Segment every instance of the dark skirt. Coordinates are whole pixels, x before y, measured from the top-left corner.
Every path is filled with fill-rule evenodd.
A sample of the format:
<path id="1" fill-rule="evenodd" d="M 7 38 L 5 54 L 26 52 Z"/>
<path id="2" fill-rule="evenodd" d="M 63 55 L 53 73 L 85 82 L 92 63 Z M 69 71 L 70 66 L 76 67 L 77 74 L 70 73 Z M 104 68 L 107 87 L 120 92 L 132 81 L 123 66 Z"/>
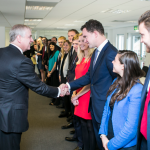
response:
<path id="1" fill-rule="evenodd" d="M 37 59 L 38 63 L 37 66 L 39 70 L 44 70 L 45 68 L 44 64 L 43 66 L 42 63 L 42 56 L 38 56 L 38 61 Z"/>
<path id="2" fill-rule="evenodd" d="M 58 87 L 59 85 L 59 80 L 57 75 L 57 71 L 55 70 L 50 77 L 47 77 L 46 82 L 46 84 L 51 86 Z"/>

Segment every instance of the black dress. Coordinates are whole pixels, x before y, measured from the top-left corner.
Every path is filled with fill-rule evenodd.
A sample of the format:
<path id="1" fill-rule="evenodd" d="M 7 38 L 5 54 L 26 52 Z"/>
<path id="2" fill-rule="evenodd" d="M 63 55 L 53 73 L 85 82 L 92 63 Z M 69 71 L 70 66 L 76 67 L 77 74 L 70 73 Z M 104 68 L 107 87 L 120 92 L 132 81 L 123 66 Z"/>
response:
<path id="1" fill-rule="evenodd" d="M 44 65 L 42 65 L 42 55 L 39 55 L 37 61 L 38 62 L 37 66 L 40 71 L 41 69 L 44 70 Z M 43 52 L 43 50 L 39 51 L 36 52 L 42 54 Z"/>

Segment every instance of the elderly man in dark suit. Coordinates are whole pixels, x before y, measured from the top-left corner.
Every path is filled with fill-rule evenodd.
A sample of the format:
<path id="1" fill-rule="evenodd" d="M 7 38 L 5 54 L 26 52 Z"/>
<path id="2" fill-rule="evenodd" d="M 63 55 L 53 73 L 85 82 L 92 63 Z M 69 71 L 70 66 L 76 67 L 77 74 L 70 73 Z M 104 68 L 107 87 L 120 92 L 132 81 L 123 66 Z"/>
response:
<path id="1" fill-rule="evenodd" d="M 63 91 L 56 87 L 52 87 L 48 86 L 42 82 L 40 80 L 34 71 L 34 67 L 32 61 L 28 58 L 23 55 L 23 52 L 30 49 L 30 45 L 33 41 L 31 33 L 31 29 L 27 26 L 23 25 L 16 25 L 12 27 L 9 34 L 10 36 L 10 42 L 11 44 L 7 47 L 0 49 L 0 63 L 1 67 L 0 78 L 0 150 L 19 150 L 20 146 L 21 134 L 27 130 L 29 126 L 27 118 L 28 112 L 28 90 L 29 88 L 38 94 L 43 95 L 49 97 L 55 97 L 59 96 L 59 94 L 63 95 Z"/>
<path id="2" fill-rule="evenodd" d="M 137 150 L 150 150 L 150 66 L 146 77 L 146 79 L 143 88 L 141 98 L 141 107 L 139 119 L 138 131 L 137 144 Z M 141 35 L 141 42 L 145 44 L 146 45 L 146 49 L 147 53 L 150 53 L 150 9 L 140 16 L 138 23 L 139 25 L 139 31 Z"/>
<path id="3" fill-rule="evenodd" d="M 95 134 L 95 135 L 99 149 L 103 149 L 99 134 L 98 136 L 98 133 L 101 121 L 103 111 L 106 100 L 107 91 L 112 83 L 113 79 L 117 76 L 113 72 L 113 66 L 112 61 L 114 60 L 117 53 L 117 49 L 105 38 L 104 33 L 104 29 L 102 25 L 99 21 L 95 20 L 88 20 L 81 28 L 84 37 L 86 42 L 88 43 L 90 48 L 92 48 L 97 47 L 91 59 L 91 62 L 89 70 L 86 75 L 72 82 L 68 83 L 65 85 L 61 85 L 61 88 L 67 88 L 71 90 L 75 90 L 86 85 L 90 84 L 91 92 L 91 98 L 89 106 L 89 111 L 91 111 L 93 126 Z"/>

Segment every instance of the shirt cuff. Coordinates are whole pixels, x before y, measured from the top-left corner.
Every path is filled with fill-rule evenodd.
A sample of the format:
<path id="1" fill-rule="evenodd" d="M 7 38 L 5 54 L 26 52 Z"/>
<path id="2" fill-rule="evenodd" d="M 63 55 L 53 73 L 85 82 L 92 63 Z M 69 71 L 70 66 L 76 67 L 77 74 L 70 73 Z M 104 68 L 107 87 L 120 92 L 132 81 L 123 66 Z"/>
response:
<path id="1" fill-rule="evenodd" d="M 69 83 L 67 81 L 66 84 L 68 86 L 69 90 L 70 93 L 71 89 L 71 88 Z"/>
<path id="2" fill-rule="evenodd" d="M 58 93 L 57 97 L 59 97 L 61 92 L 60 88 L 58 86 Z"/>

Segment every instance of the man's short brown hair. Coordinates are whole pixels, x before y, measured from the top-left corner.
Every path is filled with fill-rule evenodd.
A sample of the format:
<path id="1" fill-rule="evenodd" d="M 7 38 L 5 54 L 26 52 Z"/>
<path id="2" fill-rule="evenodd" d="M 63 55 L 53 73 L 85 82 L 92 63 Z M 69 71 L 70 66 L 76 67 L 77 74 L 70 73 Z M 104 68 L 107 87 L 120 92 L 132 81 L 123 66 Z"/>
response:
<path id="1" fill-rule="evenodd" d="M 145 26 L 148 31 L 150 32 L 150 10 L 147 11 L 141 15 L 141 16 L 138 21 L 139 26 L 141 23 L 144 23 Z"/>

